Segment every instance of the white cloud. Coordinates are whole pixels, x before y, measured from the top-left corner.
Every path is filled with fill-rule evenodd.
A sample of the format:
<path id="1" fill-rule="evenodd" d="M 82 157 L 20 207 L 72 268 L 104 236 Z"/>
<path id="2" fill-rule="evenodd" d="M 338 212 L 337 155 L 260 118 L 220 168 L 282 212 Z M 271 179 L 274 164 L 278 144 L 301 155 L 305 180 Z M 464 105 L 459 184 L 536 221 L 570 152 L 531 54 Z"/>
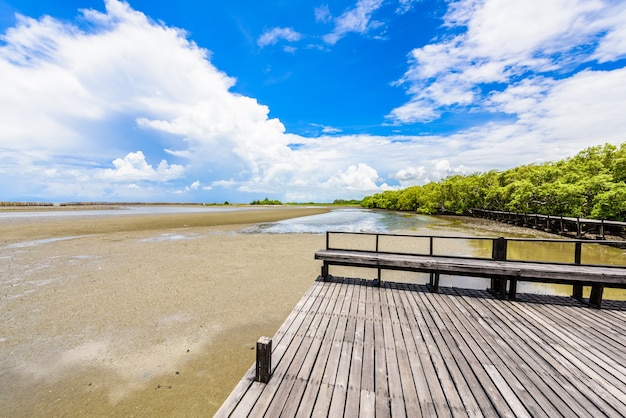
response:
<path id="1" fill-rule="evenodd" d="M 378 190 L 376 183 L 379 178 L 376 170 L 364 163 L 359 163 L 358 166 L 353 165 L 349 166 L 347 170 L 336 175 L 330 178 L 326 183 L 329 187 L 337 188 L 356 189 L 360 191 L 365 190 Z"/>
<path id="2" fill-rule="evenodd" d="M 343 14 L 338 17 L 334 18 L 335 27 L 332 32 L 324 36 L 324 41 L 329 44 L 334 44 L 349 33 L 365 34 L 375 28 L 380 27 L 381 23 L 372 20 L 373 13 L 379 9 L 383 4 L 383 0 L 359 0 L 353 9 L 346 10 Z"/>
<path id="3" fill-rule="evenodd" d="M 396 85 L 405 85 L 410 98 L 407 103 L 392 110 L 387 117 L 396 123 L 429 122 L 439 117 L 442 112 L 455 107 L 482 106 L 481 85 L 492 83 L 519 82 L 531 74 L 546 74 L 551 71 L 567 72 L 592 59 L 608 60 L 624 56 L 626 49 L 623 34 L 626 30 L 624 3 L 604 5 L 601 1 L 537 0 L 518 2 L 461 0 L 452 3 L 445 20 L 447 26 L 466 30 L 452 38 L 442 40 L 413 50 L 410 55 L 409 68 Z M 596 52 L 589 48 L 597 39 L 601 39 Z"/>
<path id="4" fill-rule="evenodd" d="M 417 3 L 421 1 L 422 0 L 399 0 L 398 5 L 396 11 L 397 14 L 403 14 L 408 12 L 412 9 L 416 2 Z"/>
<path id="5" fill-rule="evenodd" d="M 220 178 L 235 176 L 236 181 L 262 175 L 276 160 L 289 161 L 289 143 L 295 142 L 277 119 L 268 119 L 269 110 L 254 99 L 229 92 L 236 81 L 216 69 L 209 61 L 209 53 L 185 38 L 185 32 L 152 21 L 123 2 L 107 0 L 105 14 L 92 10 L 84 11 L 82 19 L 89 31 L 46 17 L 39 20 L 23 18 L 5 34 L 0 51 L 0 71 L 3 89 L 0 99 L 0 148 L 6 156 L 20 155 L 19 159 L 7 157 L 5 168 L 16 177 L 23 170 L 34 175 L 43 163 L 54 166 L 66 182 L 75 183 L 62 194 L 72 197 L 88 194 L 90 198 L 110 198 L 113 193 L 126 193 L 120 188 L 107 186 L 107 181 L 136 183 L 141 180 L 164 183 L 177 180 L 187 173 L 208 184 Z M 62 185 L 42 182 L 29 188 L 44 198 L 63 189 Z M 153 168 L 145 160 L 162 160 L 163 153 L 185 162 L 185 166 L 164 161 Z M 146 143 L 138 148 L 131 136 L 140 131 Z M 134 126 L 135 133 L 118 129 L 120 124 Z M 92 182 L 88 193 L 85 178 Z M 148 191 L 150 186 L 138 183 Z"/>
<path id="6" fill-rule="evenodd" d="M 130 153 L 123 158 L 116 159 L 112 162 L 115 168 L 102 170 L 100 176 L 103 180 L 127 182 L 135 182 L 143 180 L 161 182 L 179 178 L 184 175 L 184 167 L 177 165 L 170 165 L 163 159 L 156 168 L 146 162 L 144 154 L 140 151 L 136 152 Z"/>
<path id="7" fill-rule="evenodd" d="M 328 5 L 321 5 L 323 6 L 316 7 L 314 10 L 315 20 L 318 22 L 326 23 L 332 21 L 332 16 L 329 9 Z"/>
<path id="8" fill-rule="evenodd" d="M 283 28 L 277 27 L 266 31 L 261 35 L 257 41 L 257 44 L 262 48 L 269 45 L 274 45 L 281 40 L 285 40 L 291 42 L 295 42 L 301 39 L 302 35 L 291 28 Z"/>

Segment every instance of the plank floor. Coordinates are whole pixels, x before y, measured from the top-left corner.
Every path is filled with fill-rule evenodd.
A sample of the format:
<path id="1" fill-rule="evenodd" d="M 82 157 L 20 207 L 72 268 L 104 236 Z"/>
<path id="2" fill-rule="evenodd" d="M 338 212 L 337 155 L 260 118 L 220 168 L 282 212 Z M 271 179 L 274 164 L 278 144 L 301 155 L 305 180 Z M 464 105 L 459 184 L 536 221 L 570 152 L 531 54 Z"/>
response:
<path id="1" fill-rule="evenodd" d="M 514 416 L 519 417 L 626 416 L 626 302 L 604 301 L 602 311 L 588 308 L 572 298 L 520 294 L 517 301 L 495 300 L 488 292 L 453 288 L 440 288 L 440 293 L 430 293 L 424 285 L 385 282 L 375 288 L 369 280 L 334 278 L 326 283 L 318 279 L 305 294 L 273 338 L 272 377 L 268 384 L 254 382 L 254 364 L 217 412 L 216 417 L 304 417 L 308 416 L 355 417 L 473 417 Z"/>

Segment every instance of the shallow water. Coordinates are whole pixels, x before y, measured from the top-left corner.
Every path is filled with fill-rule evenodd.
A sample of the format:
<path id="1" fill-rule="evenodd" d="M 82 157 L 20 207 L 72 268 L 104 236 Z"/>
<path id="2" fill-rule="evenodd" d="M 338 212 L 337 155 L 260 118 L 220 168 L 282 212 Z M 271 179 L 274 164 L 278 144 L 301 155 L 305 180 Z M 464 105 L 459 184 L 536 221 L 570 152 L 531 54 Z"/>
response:
<path id="1" fill-rule="evenodd" d="M 272 223 L 263 223 L 246 229 L 244 233 L 266 233 L 270 234 L 303 233 L 323 234 L 327 231 L 360 232 L 374 232 L 385 233 L 404 230 L 412 230 L 426 228 L 432 225 L 447 223 L 436 218 L 417 214 L 381 211 L 376 211 L 364 209 L 350 208 L 352 209 L 336 209 L 324 214 L 295 218 Z"/>

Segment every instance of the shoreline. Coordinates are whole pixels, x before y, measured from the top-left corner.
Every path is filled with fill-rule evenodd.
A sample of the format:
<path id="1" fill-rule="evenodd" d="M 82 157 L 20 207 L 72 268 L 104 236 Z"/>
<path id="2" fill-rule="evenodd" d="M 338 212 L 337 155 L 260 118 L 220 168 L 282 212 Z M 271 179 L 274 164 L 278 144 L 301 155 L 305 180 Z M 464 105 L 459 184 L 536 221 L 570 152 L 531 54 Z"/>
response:
<path id="1" fill-rule="evenodd" d="M 81 216 L 79 210 L 77 216 L 65 217 L 14 217 L 0 218 L 1 243 L 8 244 L 22 240 L 41 239 L 121 232 L 135 232 L 166 229 L 177 229 L 237 225 L 244 225 L 278 221 L 293 218 L 326 213 L 332 209 L 325 207 L 304 207 L 300 208 L 288 207 L 264 207 L 229 211 L 175 213 L 137 214 L 101 214 L 90 216 Z"/>
<path id="2" fill-rule="evenodd" d="M 0 391 L 0 416 L 153 416 L 158 415 L 211 416 L 254 361 L 254 344 L 261 335 L 272 336 L 319 273 L 319 264 L 312 255 L 324 245 L 324 236 L 308 234 L 239 234 L 248 225 L 327 212 L 329 208 L 271 208 L 259 210 L 209 213 L 73 217 L 69 219 L 17 218 L 0 220 L 0 385 L 11 390 Z"/>

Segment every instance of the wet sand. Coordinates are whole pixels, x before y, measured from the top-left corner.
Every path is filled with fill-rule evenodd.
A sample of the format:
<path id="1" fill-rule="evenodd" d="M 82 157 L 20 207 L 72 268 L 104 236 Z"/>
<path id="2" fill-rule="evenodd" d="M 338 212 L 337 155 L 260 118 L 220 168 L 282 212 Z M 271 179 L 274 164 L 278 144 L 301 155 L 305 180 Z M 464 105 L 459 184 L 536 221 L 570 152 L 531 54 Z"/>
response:
<path id="1" fill-rule="evenodd" d="M 319 263 L 313 259 L 314 251 L 324 246 L 324 236 L 307 234 L 261 235 L 235 233 L 250 224 L 324 212 L 325 208 L 276 208 L 241 212 L 82 217 L 67 219 L 32 218 L 0 220 L 0 416 L 211 416 L 254 361 L 254 342 L 262 335 L 272 336 L 319 273 Z"/>

